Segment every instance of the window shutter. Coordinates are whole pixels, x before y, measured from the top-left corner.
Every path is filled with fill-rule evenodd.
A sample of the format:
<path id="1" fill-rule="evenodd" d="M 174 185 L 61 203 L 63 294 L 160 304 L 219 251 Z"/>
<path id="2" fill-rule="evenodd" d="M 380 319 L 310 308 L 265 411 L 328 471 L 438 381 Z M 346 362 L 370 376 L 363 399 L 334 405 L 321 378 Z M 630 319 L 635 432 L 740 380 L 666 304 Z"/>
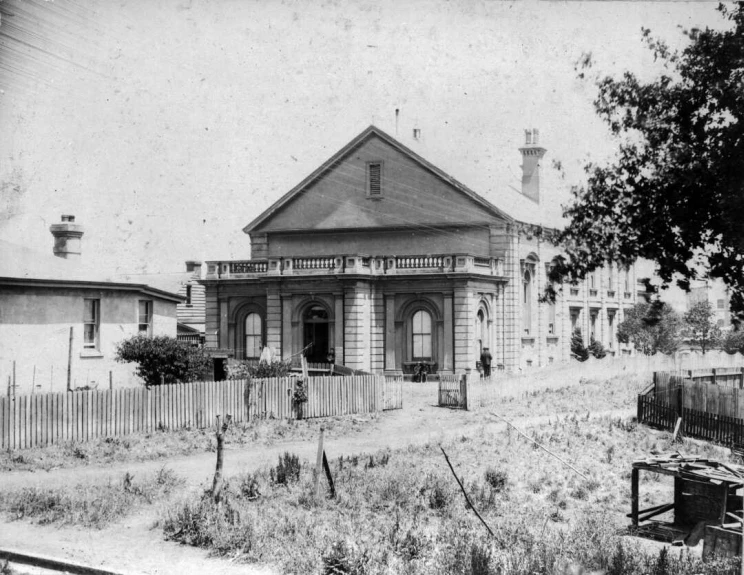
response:
<path id="1" fill-rule="evenodd" d="M 381 163 L 373 163 L 369 165 L 369 196 L 380 196 L 382 192 L 381 187 Z"/>

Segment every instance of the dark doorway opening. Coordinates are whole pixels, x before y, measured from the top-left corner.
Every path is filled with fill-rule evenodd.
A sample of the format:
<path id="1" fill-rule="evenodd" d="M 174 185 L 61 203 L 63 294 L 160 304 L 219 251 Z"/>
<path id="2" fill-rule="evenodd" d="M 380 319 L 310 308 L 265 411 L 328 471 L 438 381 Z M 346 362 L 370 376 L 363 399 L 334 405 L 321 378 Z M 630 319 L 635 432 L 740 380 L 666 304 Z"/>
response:
<path id="1" fill-rule="evenodd" d="M 305 356 L 308 362 L 317 363 L 323 363 L 327 362 L 328 352 L 330 348 L 329 333 L 329 319 L 327 311 L 323 307 L 316 305 L 312 305 L 305 313 L 303 319 L 303 345 L 306 349 Z"/>
<path id="2" fill-rule="evenodd" d="M 213 358 L 213 373 L 214 381 L 222 381 L 227 379 L 227 372 L 226 368 L 227 360 L 223 358 Z"/>

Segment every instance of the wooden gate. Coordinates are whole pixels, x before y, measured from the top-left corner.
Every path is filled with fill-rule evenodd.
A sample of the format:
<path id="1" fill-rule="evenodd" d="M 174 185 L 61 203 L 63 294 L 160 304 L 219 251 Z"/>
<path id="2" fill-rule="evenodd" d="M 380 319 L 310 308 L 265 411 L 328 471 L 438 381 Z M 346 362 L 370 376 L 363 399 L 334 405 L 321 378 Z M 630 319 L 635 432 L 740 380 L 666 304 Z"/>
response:
<path id="1" fill-rule="evenodd" d="M 438 405 L 441 407 L 449 407 L 467 409 L 467 379 L 465 375 L 447 375 L 441 374 L 439 382 L 439 396 Z"/>
<path id="2" fill-rule="evenodd" d="M 402 409 L 403 401 L 403 396 L 402 392 L 403 380 L 402 378 L 392 378 L 384 377 L 383 398 L 383 410 Z"/>

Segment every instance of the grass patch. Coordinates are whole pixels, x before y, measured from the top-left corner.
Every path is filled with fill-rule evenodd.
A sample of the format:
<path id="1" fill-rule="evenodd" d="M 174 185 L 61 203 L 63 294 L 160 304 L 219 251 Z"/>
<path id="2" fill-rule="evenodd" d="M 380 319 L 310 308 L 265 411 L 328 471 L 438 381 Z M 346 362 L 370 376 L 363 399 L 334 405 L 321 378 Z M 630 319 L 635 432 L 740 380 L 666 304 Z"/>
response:
<path id="1" fill-rule="evenodd" d="M 0 471 L 33 471 L 96 465 L 104 466 L 119 463 L 150 461 L 207 452 L 216 451 L 216 441 L 213 429 L 185 429 L 181 430 L 133 434 L 122 437 L 102 438 L 83 443 L 65 442 L 52 446 L 13 451 L 0 451 Z M 377 413 L 321 419 L 293 421 L 260 419 L 249 423 L 231 425 L 225 435 L 225 445 L 269 446 L 284 441 L 294 441 L 317 438 L 319 427 L 323 425 L 327 437 L 331 438 L 344 435 L 363 428 L 366 422 L 377 421 Z"/>
<path id="2" fill-rule="evenodd" d="M 583 479 L 512 431 L 502 431 L 456 439 L 444 445 L 475 506 L 497 535 L 491 539 L 467 506 L 435 443 L 331 461 L 338 496 L 334 499 L 314 498 L 312 466 L 300 462 L 296 481 L 276 482 L 276 467 L 230 478 L 220 507 L 198 494 L 187 495 L 163 509 L 160 523 L 166 538 L 212 550 L 214 554 L 244 561 L 272 565 L 285 573 L 361 573 L 563 574 L 594 570 L 616 575 L 738 573 L 736 562 L 706 564 L 689 554 L 658 552 L 636 539 L 619 535 L 629 524 L 625 515 L 630 509 L 630 464 L 635 458 L 655 448 L 662 451 L 672 448 L 669 435 L 633 425 L 631 420 L 607 417 L 594 418 L 575 414 L 524 430 L 573 464 L 591 479 Z M 669 498 L 668 486 L 650 481 L 641 487 L 646 497 Z M 685 451 L 727 459 L 724 450 L 690 442 Z M 295 461 L 290 454 L 285 454 L 281 462 Z M 611 457 L 606 456 L 609 445 L 614 445 Z"/>
<path id="3" fill-rule="evenodd" d="M 136 505 L 151 504 L 170 495 L 176 487 L 182 485 L 183 481 L 170 470 L 164 467 L 156 473 L 139 480 L 127 472 L 118 482 L 111 481 L 105 484 L 82 484 L 70 487 L 48 488 L 29 487 L 7 492 L 0 492 L 0 509 L 12 519 L 28 519 L 44 524 L 78 525 L 83 527 L 100 529 L 111 523 L 125 517 Z"/>

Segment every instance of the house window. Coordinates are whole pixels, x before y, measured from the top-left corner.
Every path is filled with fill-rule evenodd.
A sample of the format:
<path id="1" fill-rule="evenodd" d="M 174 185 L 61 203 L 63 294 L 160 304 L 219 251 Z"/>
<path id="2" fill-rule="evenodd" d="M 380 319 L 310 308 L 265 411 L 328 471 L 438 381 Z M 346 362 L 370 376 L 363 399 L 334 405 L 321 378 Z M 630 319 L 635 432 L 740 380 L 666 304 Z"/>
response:
<path id="1" fill-rule="evenodd" d="M 367 163 L 367 197 L 377 198 L 382 197 L 382 163 L 380 162 Z"/>
<path id="2" fill-rule="evenodd" d="M 413 360 L 429 360 L 432 356 L 432 325 L 431 316 L 426 310 L 420 310 L 415 312 L 412 318 L 412 340 Z"/>
<path id="3" fill-rule="evenodd" d="M 555 305 L 556 304 L 552 303 L 548 305 L 548 335 L 555 335 L 555 328 L 556 314 Z"/>
<path id="4" fill-rule="evenodd" d="M 523 280 L 523 327 L 524 335 L 530 335 L 531 331 L 532 317 L 532 275 L 529 269 L 524 271 Z"/>
<path id="5" fill-rule="evenodd" d="M 99 345 L 100 313 L 100 299 L 84 299 L 84 348 L 89 349 L 97 349 Z"/>
<path id="6" fill-rule="evenodd" d="M 192 285 L 188 284 L 186 287 L 186 305 L 192 305 Z"/>
<path id="7" fill-rule="evenodd" d="M 152 334 L 152 320 L 153 302 L 150 300 L 139 300 L 138 321 L 138 330 L 140 334 L 151 336 Z"/>
<path id="8" fill-rule="evenodd" d="M 251 313 L 246 316 L 245 323 L 245 359 L 259 359 L 262 349 L 262 321 L 259 313 Z"/>
<path id="9" fill-rule="evenodd" d="M 631 292 L 630 291 L 630 269 L 626 267 L 625 271 L 624 280 L 624 291 L 627 293 Z"/>

